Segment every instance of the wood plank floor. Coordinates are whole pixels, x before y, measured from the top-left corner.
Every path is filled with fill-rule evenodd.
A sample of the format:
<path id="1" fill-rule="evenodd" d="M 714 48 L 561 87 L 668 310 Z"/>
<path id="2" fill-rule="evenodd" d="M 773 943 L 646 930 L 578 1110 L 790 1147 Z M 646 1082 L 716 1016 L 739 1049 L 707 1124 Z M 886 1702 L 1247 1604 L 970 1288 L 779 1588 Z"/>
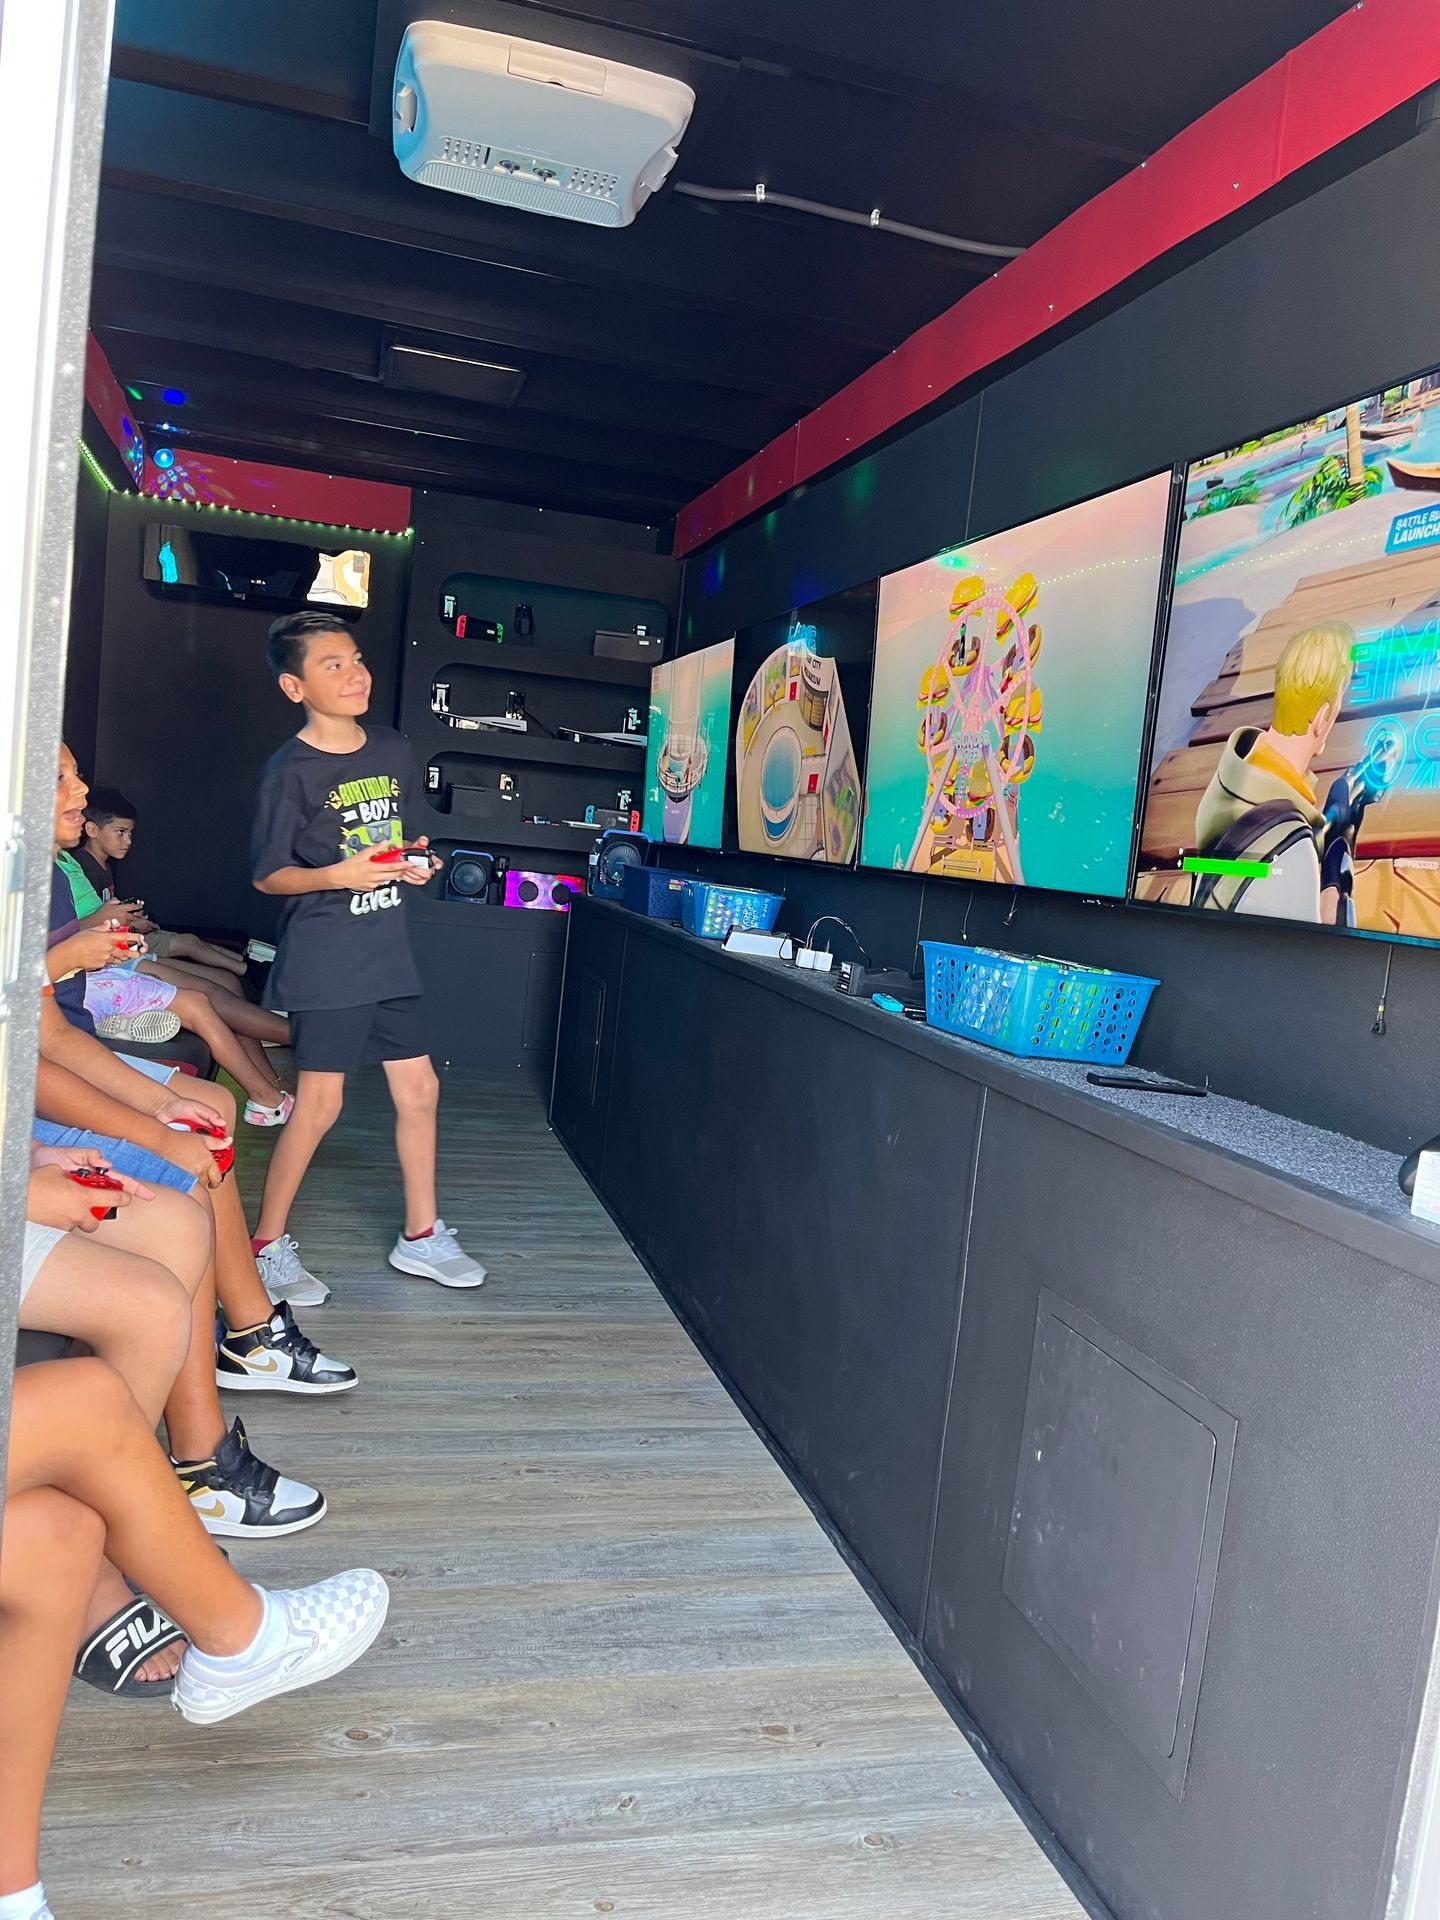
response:
<path id="1" fill-rule="evenodd" d="M 75 1685 L 48 1801 L 45 1876 L 60 1920 L 281 1920 L 293 1916 L 676 1920 L 1076 1920 L 1080 1909 L 897 1645 L 802 1503 L 706 1368 L 558 1143 L 533 1092 L 491 1081 L 446 1084 L 441 1205 L 492 1271 L 480 1294 L 450 1294 L 387 1269 L 396 1194 L 380 1076 L 366 1075 L 314 1174 L 295 1224 L 305 1252 L 337 1288 L 333 1306 L 303 1316 L 324 1345 L 362 1370 L 360 1390 L 330 1403 L 247 1396 L 242 1407 L 261 1456 L 324 1485 L 332 1514 L 310 1534 L 235 1553 L 242 1570 L 273 1585 L 296 1584 L 353 1563 L 378 1566 L 393 1584 L 391 1620 L 371 1656 L 339 1680 L 214 1729 L 188 1729 L 165 1703 L 117 1703 Z M 264 1136 L 244 1141 L 246 1192 L 254 1196 Z"/>

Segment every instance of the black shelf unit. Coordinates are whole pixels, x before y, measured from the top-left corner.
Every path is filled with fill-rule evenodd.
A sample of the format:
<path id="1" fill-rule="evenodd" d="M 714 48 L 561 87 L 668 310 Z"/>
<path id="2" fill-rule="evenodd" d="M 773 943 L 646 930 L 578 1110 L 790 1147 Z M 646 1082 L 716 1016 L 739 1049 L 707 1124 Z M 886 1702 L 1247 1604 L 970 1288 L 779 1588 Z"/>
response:
<path id="1" fill-rule="evenodd" d="M 470 730 L 448 726 L 441 716 L 431 714 L 434 720 L 432 756 L 444 752 L 480 759 L 561 766 L 584 770 L 632 772 L 638 783 L 643 776 L 645 757 L 643 748 L 617 746 L 601 742 L 576 742 L 552 739 L 542 734 L 510 732 L 504 729 Z"/>
<path id="2" fill-rule="evenodd" d="M 449 639 L 454 665 L 469 669 L 504 672 L 517 676 L 539 676 L 642 689 L 648 688 L 652 663 L 613 659 L 570 650 L 535 648 L 522 643 L 457 640 L 450 628 L 437 619 L 437 626 Z M 459 657 L 468 645 L 479 650 L 470 658 Z"/>
<path id="3" fill-rule="evenodd" d="M 605 829 L 599 826 L 575 828 L 559 824 L 507 823 L 490 818 L 457 812 L 440 814 L 436 817 L 445 824 L 429 836 L 432 841 L 460 843 L 478 839 L 484 847 L 505 850 L 516 848 L 563 853 L 587 853 Z"/>
<path id="4" fill-rule="evenodd" d="M 680 564 L 655 551 L 654 530 L 421 491 L 415 497 L 411 584 L 399 718 L 421 764 L 439 764 L 442 779 L 497 786 L 500 772 L 511 771 L 521 792 L 513 812 L 579 820 L 588 805 L 613 809 L 620 789 L 642 790 L 645 755 L 639 748 L 554 740 L 543 728 L 619 729 L 625 708 L 647 706 L 650 663 L 596 657 L 591 650 L 595 631 L 674 631 L 681 576 Z M 433 1023 L 431 1047 L 436 1059 L 455 1067 L 520 1066 L 545 1079 L 551 1066 L 568 913 L 480 908 L 443 898 L 443 878 L 416 900 L 411 929 Z M 603 828 L 538 826 L 468 813 L 463 792 L 450 813 L 445 790 L 430 794 L 416 824 L 443 853 L 459 845 L 507 855 L 513 868 L 579 874 Z M 535 639 L 492 642 L 456 634 L 440 613 L 443 596 L 463 584 L 461 604 L 511 627 L 512 609 L 523 601 L 534 609 Z M 527 734 L 450 729 L 431 709 L 433 685 L 448 678 L 456 713 L 503 713 L 510 691 L 524 693 L 533 721 Z"/>

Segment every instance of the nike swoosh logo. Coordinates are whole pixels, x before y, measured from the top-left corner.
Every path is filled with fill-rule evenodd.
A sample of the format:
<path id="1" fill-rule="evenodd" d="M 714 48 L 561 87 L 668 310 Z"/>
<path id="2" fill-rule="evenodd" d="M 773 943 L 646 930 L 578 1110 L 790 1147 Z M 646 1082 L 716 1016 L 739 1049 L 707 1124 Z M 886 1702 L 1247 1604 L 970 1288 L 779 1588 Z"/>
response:
<path id="1" fill-rule="evenodd" d="M 278 1373 L 280 1369 L 279 1357 L 272 1354 L 267 1354 L 262 1357 L 250 1356 L 243 1358 L 242 1363 L 249 1371 L 268 1374 Z"/>
<path id="2" fill-rule="evenodd" d="M 195 1511 L 200 1518 L 221 1519 L 226 1516 L 226 1509 L 223 1500 L 216 1498 L 207 1503 L 203 1503 L 192 1498 L 192 1505 Z"/>

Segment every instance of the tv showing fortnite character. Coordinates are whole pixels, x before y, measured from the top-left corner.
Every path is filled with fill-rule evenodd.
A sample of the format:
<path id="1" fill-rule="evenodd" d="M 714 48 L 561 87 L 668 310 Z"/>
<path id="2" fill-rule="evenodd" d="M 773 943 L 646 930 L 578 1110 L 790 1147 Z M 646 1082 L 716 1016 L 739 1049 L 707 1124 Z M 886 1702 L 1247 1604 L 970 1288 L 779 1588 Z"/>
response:
<path id="1" fill-rule="evenodd" d="M 737 839 L 742 851 L 841 865 L 853 863 L 859 843 L 863 796 L 861 777 L 875 631 L 877 583 L 873 581 L 805 605 L 737 635 L 735 742 Z"/>
<path id="2" fill-rule="evenodd" d="M 655 841 L 719 850 L 723 837 L 734 638 L 656 666 L 652 671 L 645 772 L 643 829 Z"/>
<path id="3" fill-rule="evenodd" d="M 1138 899 L 1218 913 L 1251 915 L 1411 938 L 1440 939 L 1440 372 L 1430 372 L 1190 465 L 1134 891 Z"/>
<path id="4" fill-rule="evenodd" d="M 862 864 L 936 876 L 1122 897 L 1127 886 L 1172 478 L 1165 473 L 940 554 L 881 580 Z"/>

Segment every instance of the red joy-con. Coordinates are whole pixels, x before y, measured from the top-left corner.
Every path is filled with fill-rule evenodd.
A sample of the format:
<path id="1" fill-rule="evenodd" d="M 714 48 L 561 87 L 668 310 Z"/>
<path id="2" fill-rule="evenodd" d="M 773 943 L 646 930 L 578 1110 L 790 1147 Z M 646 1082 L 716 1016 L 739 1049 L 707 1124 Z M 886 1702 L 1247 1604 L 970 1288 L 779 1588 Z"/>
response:
<path id="1" fill-rule="evenodd" d="M 194 1120 L 183 1120 L 171 1124 L 175 1130 L 185 1129 L 212 1139 L 226 1140 L 225 1131 L 221 1124 Z M 230 1172 L 234 1159 L 233 1144 L 228 1143 L 211 1149 L 212 1156 L 222 1176 Z"/>
<path id="2" fill-rule="evenodd" d="M 104 1170 L 92 1166 L 67 1171 L 67 1176 L 76 1183 L 91 1189 L 123 1192 L 123 1184 Z M 102 1221 L 114 1217 L 116 1211 L 114 1207 L 92 1206 L 90 1210 L 96 1221 Z"/>

